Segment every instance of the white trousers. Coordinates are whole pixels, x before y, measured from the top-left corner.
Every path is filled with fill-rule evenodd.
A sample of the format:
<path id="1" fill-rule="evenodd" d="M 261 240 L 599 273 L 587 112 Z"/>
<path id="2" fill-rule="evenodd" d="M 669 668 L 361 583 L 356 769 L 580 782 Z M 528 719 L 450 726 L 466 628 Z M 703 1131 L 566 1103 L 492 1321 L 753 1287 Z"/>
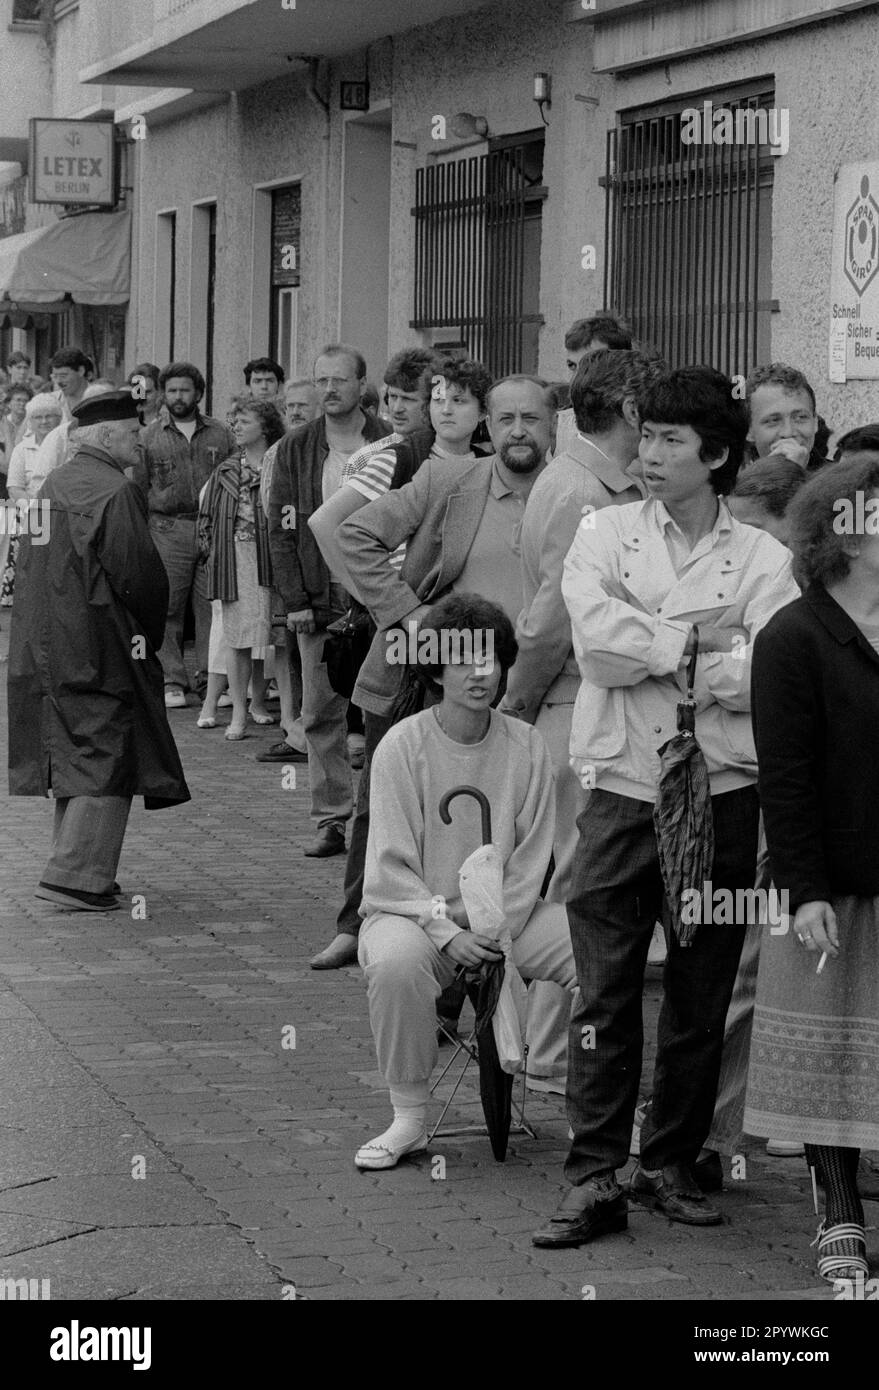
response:
<path id="1" fill-rule="evenodd" d="M 380 1072 L 390 1086 L 428 1081 L 437 1063 L 436 1002 L 442 990 L 450 984 L 457 968 L 456 963 L 436 948 L 423 929 L 413 919 L 387 914 L 377 914 L 367 919 L 360 932 L 358 958 L 366 976 L 370 1017 Z M 539 903 L 513 945 L 513 961 L 526 980 L 551 980 L 570 993 L 576 988 L 576 974 L 565 906 Z"/>

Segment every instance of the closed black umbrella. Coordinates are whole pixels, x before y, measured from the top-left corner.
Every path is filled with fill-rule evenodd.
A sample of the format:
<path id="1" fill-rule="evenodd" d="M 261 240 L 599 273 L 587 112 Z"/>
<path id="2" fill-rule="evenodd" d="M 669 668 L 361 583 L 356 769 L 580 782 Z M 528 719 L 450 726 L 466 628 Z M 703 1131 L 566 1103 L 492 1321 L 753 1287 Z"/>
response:
<path id="1" fill-rule="evenodd" d="M 496 962 L 484 962 L 478 971 L 467 975 L 468 994 L 474 1007 L 481 1100 L 493 1154 L 498 1162 L 504 1161 L 507 1150 L 511 1120 L 511 1106 L 513 1075 L 503 1069 L 500 1062 L 492 1022 L 505 977 L 505 962 L 503 958 Z M 461 794 L 471 796 L 479 803 L 482 820 L 482 843 L 495 853 L 483 857 L 490 874 L 493 859 L 497 852 L 491 844 L 491 815 L 489 803 L 484 793 L 474 786 L 463 785 L 446 792 L 439 803 L 439 814 L 445 824 L 451 824 L 450 801 Z M 502 901 L 496 906 L 502 916 Z"/>
<path id="2" fill-rule="evenodd" d="M 694 627 L 694 649 L 688 666 L 686 699 L 677 705 L 677 734 L 658 750 L 661 762 L 659 786 L 654 811 L 654 823 L 664 887 L 673 928 L 682 946 L 691 945 L 698 923 L 682 919 L 683 892 L 688 889 L 702 890 L 703 883 L 711 877 L 714 858 L 714 831 L 708 771 L 704 756 L 695 735 L 695 706 L 693 691 L 698 645 L 698 628 Z"/>

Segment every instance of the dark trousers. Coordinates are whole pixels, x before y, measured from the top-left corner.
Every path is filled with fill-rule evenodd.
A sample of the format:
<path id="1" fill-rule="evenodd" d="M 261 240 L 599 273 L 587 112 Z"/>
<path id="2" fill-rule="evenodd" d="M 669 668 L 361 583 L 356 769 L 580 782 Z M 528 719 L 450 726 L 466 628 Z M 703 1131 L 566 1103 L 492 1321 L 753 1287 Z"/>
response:
<path id="1" fill-rule="evenodd" d="M 362 898 L 369 823 L 369 793 L 371 761 L 378 743 L 391 726 L 391 718 L 364 711 L 365 751 L 352 824 L 344 880 L 344 902 L 337 919 L 338 932 L 358 936 L 362 920 L 359 911 Z"/>
<path id="2" fill-rule="evenodd" d="M 579 840 L 574 860 L 568 914 L 581 995 L 572 1015 L 569 1043 L 567 1109 L 574 1137 L 564 1170 L 567 1179 L 574 1187 L 601 1173 L 613 1172 L 627 1163 L 641 1073 L 643 1041 L 642 992 L 647 954 L 655 920 L 667 918 L 652 815 L 652 804 L 595 789 L 578 819 Z M 651 1109 L 641 1134 L 641 1164 L 647 1169 L 694 1163 L 710 1129 L 720 1068 L 725 1020 L 744 939 L 746 912 L 735 925 L 701 923 L 691 946 L 681 947 L 674 932 L 667 929 L 669 952 L 664 972 Z M 749 787 L 712 797 L 716 852 L 711 880 L 711 891 L 754 887 L 759 814 L 756 788 Z"/>

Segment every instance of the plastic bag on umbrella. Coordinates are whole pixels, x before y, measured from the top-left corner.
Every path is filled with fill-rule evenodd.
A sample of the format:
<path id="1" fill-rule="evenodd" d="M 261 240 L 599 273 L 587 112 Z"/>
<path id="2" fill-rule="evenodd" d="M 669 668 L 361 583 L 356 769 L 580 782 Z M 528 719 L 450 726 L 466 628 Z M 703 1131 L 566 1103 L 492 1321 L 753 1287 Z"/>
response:
<path id="1" fill-rule="evenodd" d="M 503 907 L 503 864 L 497 847 L 489 843 L 482 846 L 466 858 L 459 871 L 460 892 L 472 930 L 490 937 L 497 942 L 504 955 L 503 967 L 488 965 L 485 983 L 490 986 L 481 1002 L 483 1028 L 490 1021 L 494 1034 L 500 1067 L 511 1076 L 521 1071 L 524 1065 L 524 1037 L 527 1001 L 526 987 L 512 960 L 512 943 Z M 481 1030 L 477 1009 L 477 1037 Z"/>
<path id="2" fill-rule="evenodd" d="M 458 872 L 461 894 L 472 929 L 496 939 L 504 955 L 499 962 L 484 962 L 468 989 L 475 1009 L 481 1100 L 494 1157 L 500 1162 L 505 1158 L 510 1130 L 513 1076 L 524 1064 L 524 985 L 511 959 L 512 942 L 506 929 L 503 905 L 503 866 L 499 851 L 491 842 L 490 806 L 483 792 L 473 786 L 460 786 L 449 791 L 440 800 L 439 813 L 444 823 L 451 824 L 450 801 L 460 794 L 472 796 L 481 805 L 483 845 L 466 859 Z"/>
<path id="3" fill-rule="evenodd" d="M 677 705 L 677 734 L 658 750 L 660 758 L 660 779 L 653 817 L 665 894 L 673 928 L 682 946 L 691 945 L 698 924 L 682 920 L 683 894 L 686 889 L 697 889 L 701 893 L 703 883 L 711 877 L 714 858 L 714 831 L 708 768 L 695 735 L 695 704 L 693 692 L 698 644 L 698 627 L 694 627 L 694 649 L 688 666 L 686 699 Z"/>

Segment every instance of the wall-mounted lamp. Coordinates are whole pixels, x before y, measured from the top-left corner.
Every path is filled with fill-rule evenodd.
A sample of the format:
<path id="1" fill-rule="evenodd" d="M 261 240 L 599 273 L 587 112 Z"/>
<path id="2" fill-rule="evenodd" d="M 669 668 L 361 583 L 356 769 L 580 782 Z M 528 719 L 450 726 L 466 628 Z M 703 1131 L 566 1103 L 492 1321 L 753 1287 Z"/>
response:
<path id="1" fill-rule="evenodd" d="M 486 118 L 482 116 L 475 116 L 467 112 L 461 112 L 453 116 L 449 124 L 454 137 L 462 140 L 478 136 L 484 139 L 488 134 L 488 123 Z"/>
<path id="2" fill-rule="evenodd" d="M 549 74 L 541 72 L 534 75 L 533 98 L 538 105 L 543 123 L 548 126 L 544 108 L 551 106 L 551 80 Z"/>

